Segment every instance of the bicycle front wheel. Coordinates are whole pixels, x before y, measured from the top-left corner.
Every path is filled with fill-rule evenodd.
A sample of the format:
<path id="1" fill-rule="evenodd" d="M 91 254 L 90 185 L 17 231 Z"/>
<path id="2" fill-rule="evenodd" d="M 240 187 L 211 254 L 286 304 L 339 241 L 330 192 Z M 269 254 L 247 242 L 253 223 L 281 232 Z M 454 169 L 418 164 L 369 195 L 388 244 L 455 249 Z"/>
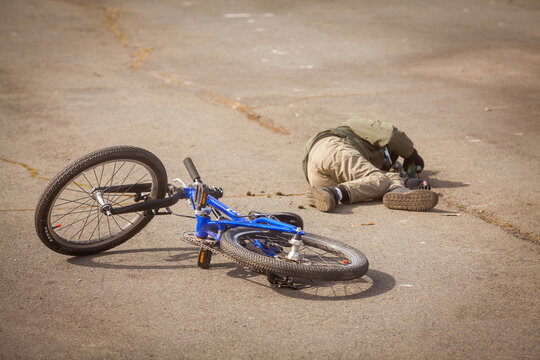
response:
<path id="1" fill-rule="evenodd" d="M 293 261 L 287 258 L 291 248 L 289 241 L 293 235 L 287 233 L 248 228 L 237 228 L 225 232 L 221 242 L 222 249 L 240 264 L 248 267 L 257 272 L 311 280 L 330 281 L 350 280 L 364 276 L 368 269 L 368 260 L 361 252 L 354 248 L 341 242 L 312 234 L 306 234 L 302 236 L 303 243 Z"/>
<path id="2" fill-rule="evenodd" d="M 164 198 L 167 187 L 167 178 L 166 171 L 161 161 L 153 154 L 143 149 L 129 146 L 115 146 L 93 152 L 70 164 L 50 182 L 39 200 L 35 216 L 35 227 L 40 240 L 49 248 L 61 254 L 76 255 L 84 255 L 106 250 L 121 244 L 136 234 L 151 221 L 152 215 L 139 212 L 107 216 L 102 212 L 96 193 L 99 191 L 105 203 L 115 207 L 125 206 L 140 201 Z"/>

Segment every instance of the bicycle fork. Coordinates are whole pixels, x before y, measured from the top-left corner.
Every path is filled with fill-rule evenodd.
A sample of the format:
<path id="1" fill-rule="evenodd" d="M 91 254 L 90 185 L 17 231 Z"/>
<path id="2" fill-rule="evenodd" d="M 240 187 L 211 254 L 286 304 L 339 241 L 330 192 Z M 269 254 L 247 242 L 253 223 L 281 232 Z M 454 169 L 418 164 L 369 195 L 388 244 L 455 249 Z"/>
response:
<path id="1" fill-rule="evenodd" d="M 301 258 L 301 256 L 299 253 L 300 248 L 304 245 L 300 235 L 297 232 L 288 242 L 292 245 L 290 250 L 287 256 L 288 259 L 296 262 L 300 262 Z"/>

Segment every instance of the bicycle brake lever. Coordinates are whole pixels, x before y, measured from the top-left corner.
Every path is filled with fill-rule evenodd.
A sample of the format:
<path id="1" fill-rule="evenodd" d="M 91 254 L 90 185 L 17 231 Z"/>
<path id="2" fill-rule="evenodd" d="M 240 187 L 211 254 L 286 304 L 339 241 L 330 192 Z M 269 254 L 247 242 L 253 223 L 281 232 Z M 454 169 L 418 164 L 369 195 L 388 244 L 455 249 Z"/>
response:
<path id="1" fill-rule="evenodd" d="M 224 193 L 222 188 L 214 186 L 212 186 L 212 187 L 208 189 L 208 194 L 215 198 L 216 199 L 222 198 Z"/>

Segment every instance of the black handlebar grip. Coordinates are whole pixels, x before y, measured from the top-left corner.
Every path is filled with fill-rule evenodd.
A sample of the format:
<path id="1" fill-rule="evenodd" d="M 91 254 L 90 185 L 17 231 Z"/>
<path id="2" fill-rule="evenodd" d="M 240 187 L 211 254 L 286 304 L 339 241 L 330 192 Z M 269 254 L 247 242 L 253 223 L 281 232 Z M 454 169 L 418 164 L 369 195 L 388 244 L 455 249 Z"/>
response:
<path id="1" fill-rule="evenodd" d="M 187 157 L 188 158 L 185 158 L 183 162 L 188 171 L 188 172 L 191 177 L 193 181 L 201 180 L 200 176 L 191 158 Z"/>

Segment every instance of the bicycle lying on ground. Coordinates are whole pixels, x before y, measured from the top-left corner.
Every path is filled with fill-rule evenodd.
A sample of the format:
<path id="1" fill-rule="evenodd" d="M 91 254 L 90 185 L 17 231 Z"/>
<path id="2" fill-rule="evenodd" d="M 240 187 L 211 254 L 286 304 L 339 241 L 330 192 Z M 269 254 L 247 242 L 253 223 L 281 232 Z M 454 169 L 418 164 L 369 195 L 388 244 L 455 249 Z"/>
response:
<path id="1" fill-rule="evenodd" d="M 295 279 L 326 281 L 350 280 L 364 276 L 368 269 L 368 261 L 361 252 L 341 242 L 304 232 L 302 219 L 299 215 L 287 212 L 270 214 L 253 211 L 246 215 L 240 215 L 218 200 L 223 194 L 222 188 L 206 186 L 190 158 L 185 158 L 184 163 L 193 182 L 189 187 L 178 179 L 182 186 L 168 184 L 166 171 L 161 161 L 153 154 L 144 149 L 128 146 L 115 146 L 93 152 L 75 161 L 58 174 L 47 186 L 39 201 L 35 216 L 35 227 L 40 240 L 53 251 L 61 254 L 81 256 L 103 251 L 116 247 L 131 238 L 147 225 L 154 216 L 174 214 L 169 208 L 183 198 L 191 203 L 196 221 L 195 231 L 183 233 L 183 239 L 201 248 L 197 264 L 203 268 L 209 268 L 212 252 L 224 255 L 236 262 L 256 272 L 266 274 L 270 282 L 280 287 L 294 287 Z"/>

